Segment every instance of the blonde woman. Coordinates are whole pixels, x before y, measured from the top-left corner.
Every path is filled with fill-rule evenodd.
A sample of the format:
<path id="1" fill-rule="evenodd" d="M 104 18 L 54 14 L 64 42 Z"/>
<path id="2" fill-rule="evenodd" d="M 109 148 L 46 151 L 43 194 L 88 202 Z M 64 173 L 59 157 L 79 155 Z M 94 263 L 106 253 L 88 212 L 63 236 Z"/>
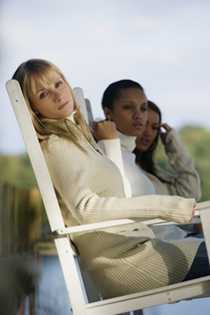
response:
<path id="1" fill-rule="evenodd" d="M 80 253 L 83 264 L 90 272 L 103 295 L 106 298 L 155 288 L 184 280 L 189 277 L 189 273 L 200 244 L 197 240 L 172 242 L 168 243 L 156 239 L 151 229 L 144 225 L 141 221 L 149 218 L 163 218 L 167 220 L 174 220 L 180 223 L 186 223 L 191 221 L 195 207 L 195 199 L 187 199 L 174 196 L 145 196 L 133 198 L 125 198 L 121 176 L 117 167 L 101 153 L 93 139 L 80 113 L 71 89 L 64 76 L 59 69 L 48 61 L 37 59 L 32 59 L 20 65 L 13 76 L 20 84 L 31 114 L 48 166 L 58 197 L 66 224 L 70 226 L 112 219 L 127 218 L 135 218 L 135 223 L 125 226 L 111 228 L 107 230 L 86 233 L 75 236 L 74 240 Z"/>

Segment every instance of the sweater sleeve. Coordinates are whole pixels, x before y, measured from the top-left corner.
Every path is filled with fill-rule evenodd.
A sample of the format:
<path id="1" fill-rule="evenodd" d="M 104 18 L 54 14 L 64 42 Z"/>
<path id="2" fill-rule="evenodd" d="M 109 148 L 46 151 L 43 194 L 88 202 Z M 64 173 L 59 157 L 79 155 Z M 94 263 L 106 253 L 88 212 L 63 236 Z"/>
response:
<path id="1" fill-rule="evenodd" d="M 69 147 L 69 141 L 61 139 L 60 141 L 53 141 L 43 150 L 46 158 L 47 163 L 54 185 L 64 201 L 72 215 L 77 221 L 80 224 L 96 222 L 107 220 L 128 218 L 151 219 L 157 217 L 182 223 L 188 223 L 192 217 L 194 203 L 194 199 L 189 199 L 173 196 L 160 196 L 156 195 L 144 196 L 133 198 L 124 198 L 112 196 L 108 197 L 101 196 L 89 188 L 87 175 L 88 161 L 85 163 L 83 159 L 78 155 L 79 150 L 74 150 L 75 145 L 71 143 Z"/>
<path id="2" fill-rule="evenodd" d="M 129 182 L 125 174 L 123 161 L 121 147 L 119 138 L 115 138 L 117 139 L 101 140 L 97 143 L 107 158 L 109 158 L 119 169 L 122 177 L 124 189 L 126 197 L 131 197 L 132 193 L 131 192 L 131 187 Z"/>
<path id="3" fill-rule="evenodd" d="M 170 194 L 177 195 L 189 198 L 194 198 L 198 201 L 201 196 L 201 192 L 200 179 L 198 174 L 194 166 L 192 159 L 184 146 L 173 128 L 167 135 L 164 145 L 165 151 L 167 155 L 169 163 L 172 168 L 174 172 L 171 183 L 168 184 L 168 189 Z"/>

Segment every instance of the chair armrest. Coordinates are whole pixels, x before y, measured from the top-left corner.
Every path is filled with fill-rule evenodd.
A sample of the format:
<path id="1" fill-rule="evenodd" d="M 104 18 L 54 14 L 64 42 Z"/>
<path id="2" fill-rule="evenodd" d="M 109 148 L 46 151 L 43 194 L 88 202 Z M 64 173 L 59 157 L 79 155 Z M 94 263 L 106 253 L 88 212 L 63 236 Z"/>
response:
<path id="1" fill-rule="evenodd" d="M 56 231 L 58 235 L 74 234 L 82 232 L 94 231 L 111 227 L 116 226 L 127 224 L 135 222 L 134 220 L 128 219 L 122 219 L 120 220 L 116 220 L 104 221 L 96 223 L 86 224 L 69 227 L 63 229 L 59 229 Z"/>
<path id="2" fill-rule="evenodd" d="M 210 209 L 210 200 L 206 201 L 197 203 L 196 208 L 196 214 L 198 214 L 200 210 Z"/>
<path id="3" fill-rule="evenodd" d="M 55 232 L 59 235 L 63 235 L 74 234 L 82 232 L 94 231 L 111 227 L 116 226 L 132 223 L 136 222 L 135 221 L 131 219 L 122 219 L 120 220 L 115 220 L 98 222 L 98 223 L 87 224 L 70 227 L 68 227 L 63 229 L 59 229 Z M 209 209 L 210 211 L 210 201 L 208 201 L 199 203 L 198 202 L 195 213 L 193 220 L 188 224 L 193 224 L 200 222 L 199 217 L 199 213 L 200 211 Z M 143 224 L 150 225 L 165 224 L 167 225 L 174 224 L 174 222 L 170 222 L 162 220 L 163 219 L 154 219 L 150 220 L 142 221 Z"/>

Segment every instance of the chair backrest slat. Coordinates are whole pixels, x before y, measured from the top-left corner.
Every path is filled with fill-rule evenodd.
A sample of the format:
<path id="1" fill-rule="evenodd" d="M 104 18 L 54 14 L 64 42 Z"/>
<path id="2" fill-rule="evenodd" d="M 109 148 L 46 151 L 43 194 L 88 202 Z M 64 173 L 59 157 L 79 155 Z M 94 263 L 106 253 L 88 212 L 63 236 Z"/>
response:
<path id="1" fill-rule="evenodd" d="M 9 96 L 15 113 L 19 124 L 26 147 L 36 178 L 44 204 L 47 214 L 51 229 L 53 231 L 64 228 L 64 223 L 63 219 L 54 189 L 49 173 L 44 156 L 39 143 L 36 132 L 33 126 L 31 116 L 28 108 L 24 98 L 18 81 L 14 80 L 9 80 L 6 85 Z"/>

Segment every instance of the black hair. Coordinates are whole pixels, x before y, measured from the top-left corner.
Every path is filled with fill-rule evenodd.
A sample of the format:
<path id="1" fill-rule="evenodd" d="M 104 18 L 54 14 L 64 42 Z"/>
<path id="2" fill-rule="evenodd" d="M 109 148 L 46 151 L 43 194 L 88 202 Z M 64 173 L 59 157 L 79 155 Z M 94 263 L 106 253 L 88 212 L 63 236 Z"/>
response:
<path id="1" fill-rule="evenodd" d="M 136 157 L 136 164 L 138 164 L 141 168 L 147 172 L 152 174 L 156 176 L 156 172 L 154 160 L 154 154 L 158 144 L 160 132 L 158 130 L 156 137 L 151 145 L 148 149 L 147 151 L 143 152 L 141 151 L 137 148 L 135 148 L 134 153 Z M 148 110 L 151 110 L 157 113 L 159 117 L 159 121 L 161 125 L 162 118 L 162 115 L 160 110 L 158 106 L 154 103 L 152 101 L 148 101 Z"/>
<path id="2" fill-rule="evenodd" d="M 120 92 L 125 89 L 132 88 L 137 88 L 144 92 L 144 90 L 143 88 L 138 82 L 130 80 L 131 79 L 125 79 L 121 80 L 111 83 L 105 90 L 102 97 L 102 106 L 103 110 L 105 108 L 113 109 L 113 104 L 116 99 L 120 96 Z"/>

